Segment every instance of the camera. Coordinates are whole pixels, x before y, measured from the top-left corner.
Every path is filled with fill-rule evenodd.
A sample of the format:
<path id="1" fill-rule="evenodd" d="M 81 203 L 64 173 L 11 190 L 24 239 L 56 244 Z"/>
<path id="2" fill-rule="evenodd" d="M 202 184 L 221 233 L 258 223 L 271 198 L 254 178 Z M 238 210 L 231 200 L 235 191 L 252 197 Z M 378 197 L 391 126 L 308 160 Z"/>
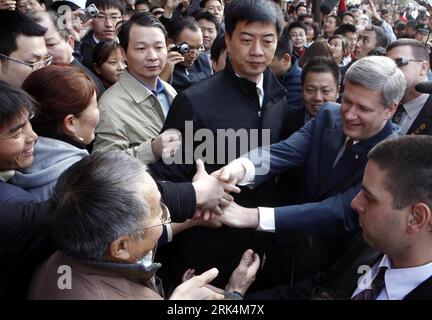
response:
<path id="1" fill-rule="evenodd" d="M 182 42 L 184 43 L 177 44 L 169 51 L 175 51 L 180 53 L 181 54 L 185 54 L 189 52 L 190 50 L 189 46 L 186 42 Z"/>
<path id="2" fill-rule="evenodd" d="M 90 4 L 89 6 L 85 8 L 85 14 L 81 15 L 80 16 L 81 19 L 83 23 L 87 22 L 87 21 L 96 16 L 99 14 L 99 10 L 97 8 L 94 4 Z"/>

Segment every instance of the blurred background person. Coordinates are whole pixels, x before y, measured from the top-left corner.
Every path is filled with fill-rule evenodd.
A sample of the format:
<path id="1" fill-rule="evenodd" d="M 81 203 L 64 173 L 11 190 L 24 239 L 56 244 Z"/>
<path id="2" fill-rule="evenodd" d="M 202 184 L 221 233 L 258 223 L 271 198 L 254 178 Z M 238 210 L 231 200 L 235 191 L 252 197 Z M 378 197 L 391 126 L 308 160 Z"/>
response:
<path id="1" fill-rule="evenodd" d="M 104 85 L 106 89 L 119 80 L 120 76 L 123 72 L 127 66 L 126 62 L 123 56 L 122 56 L 120 48 L 116 40 L 106 40 L 98 43 L 94 49 L 93 54 L 93 69 L 95 74 L 97 75 Z"/>

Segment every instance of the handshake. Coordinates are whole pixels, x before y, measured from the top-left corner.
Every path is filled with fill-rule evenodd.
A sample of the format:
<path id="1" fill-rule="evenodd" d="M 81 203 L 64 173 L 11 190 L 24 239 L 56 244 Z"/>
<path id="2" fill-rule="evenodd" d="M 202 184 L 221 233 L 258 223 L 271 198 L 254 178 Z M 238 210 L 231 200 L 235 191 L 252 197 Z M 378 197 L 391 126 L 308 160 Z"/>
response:
<path id="1" fill-rule="evenodd" d="M 246 174 L 246 169 L 240 160 L 235 160 L 210 175 L 206 172 L 202 160 L 196 160 L 197 170 L 192 183 L 196 193 L 197 210 L 193 219 L 196 225 L 217 228 L 224 224 L 232 227 L 243 228 L 247 227 L 254 228 L 258 228 L 258 208 L 245 208 L 238 205 L 233 201 L 234 199 L 231 193 L 240 193 L 240 189 L 236 185 L 242 181 Z"/>

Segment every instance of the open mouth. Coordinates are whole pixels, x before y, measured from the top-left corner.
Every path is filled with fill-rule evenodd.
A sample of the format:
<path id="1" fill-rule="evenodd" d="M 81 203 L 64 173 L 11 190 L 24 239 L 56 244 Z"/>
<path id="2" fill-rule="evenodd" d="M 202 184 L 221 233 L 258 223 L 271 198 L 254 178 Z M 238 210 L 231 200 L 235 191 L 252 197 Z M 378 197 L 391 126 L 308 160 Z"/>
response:
<path id="1" fill-rule="evenodd" d="M 33 154 L 34 150 L 34 145 L 33 147 L 27 150 L 23 153 L 25 156 L 31 156 Z"/>

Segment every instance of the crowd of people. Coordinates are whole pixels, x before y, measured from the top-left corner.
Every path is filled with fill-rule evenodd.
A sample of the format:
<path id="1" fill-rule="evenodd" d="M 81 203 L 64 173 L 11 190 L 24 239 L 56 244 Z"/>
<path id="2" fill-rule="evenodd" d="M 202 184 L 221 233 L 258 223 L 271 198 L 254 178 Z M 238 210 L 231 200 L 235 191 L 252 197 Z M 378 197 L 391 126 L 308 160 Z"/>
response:
<path id="1" fill-rule="evenodd" d="M 232 0 L 57 0 L 0 0 L 0 299 L 194 299 L 199 300 L 288 299 L 415 300 L 432 299 L 432 123 L 431 46 L 432 6 L 402 5 L 392 0 L 366 1 L 360 5 L 341 0 L 332 9 L 323 4 L 319 13 L 310 1 Z"/>

